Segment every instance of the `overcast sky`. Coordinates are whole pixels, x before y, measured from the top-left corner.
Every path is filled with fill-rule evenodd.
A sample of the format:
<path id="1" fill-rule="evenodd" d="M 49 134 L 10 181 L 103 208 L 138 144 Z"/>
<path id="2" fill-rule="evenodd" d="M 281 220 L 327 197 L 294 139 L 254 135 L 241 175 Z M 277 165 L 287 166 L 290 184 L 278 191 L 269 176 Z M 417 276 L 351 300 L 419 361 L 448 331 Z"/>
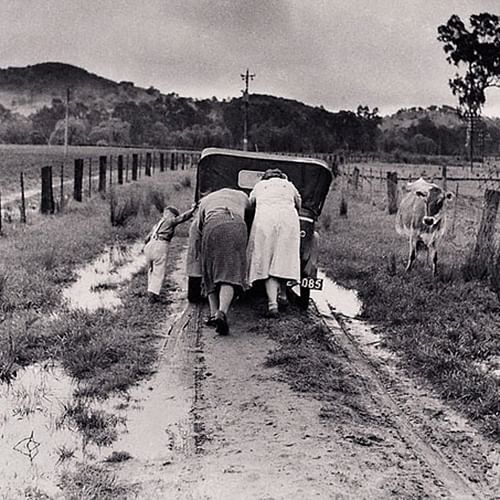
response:
<path id="1" fill-rule="evenodd" d="M 378 107 L 384 115 L 403 107 L 456 104 L 447 84 L 455 69 L 446 62 L 442 46 L 436 39 L 438 25 L 445 23 L 453 13 L 467 19 L 472 13 L 487 12 L 500 14 L 500 2 L 496 0 L 72 0 L 0 0 L 0 67 L 21 66 L 47 61 L 71 63 L 116 81 L 130 80 L 143 87 L 154 86 L 165 93 L 176 92 L 182 96 L 223 98 L 238 96 L 243 85 L 240 75 L 248 67 L 256 76 L 250 87 L 251 92 L 275 95 L 295 99 L 331 110 L 355 109 L 359 103 Z M 500 88 L 489 92 L 485 113 L 500 116 Z"/>

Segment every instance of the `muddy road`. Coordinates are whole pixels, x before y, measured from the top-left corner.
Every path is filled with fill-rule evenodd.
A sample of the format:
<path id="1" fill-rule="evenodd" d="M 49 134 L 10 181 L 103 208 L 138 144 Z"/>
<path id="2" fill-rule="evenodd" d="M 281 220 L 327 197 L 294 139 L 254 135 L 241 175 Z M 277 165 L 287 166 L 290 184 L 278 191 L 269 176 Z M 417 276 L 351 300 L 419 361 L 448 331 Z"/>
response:
<path id="1" fill-rule="evenodd" d="M 223 338 L 204 325 L 206 307 L 189 305 L 183 300 L 182 264 L 176 274 L 178 280 L 177 307 L 184 312 L 168 328 L 157 375 L 148 383 L 149 395 L 138 421 L 131 423 L 127 439 L 115 444 L 114 449 L 128 451 L 134 458 L 116 467 L 119 478 L 134 486 L 131 495 L 140 498 L 214 499 L 397 498 L 499 498 L 500 459 L 499 448 L 479 435 L 473 427 L 433 396 L 428 389 L 405 374 L 396 357 L 382 348 L 380 340 L 369 326 L 354 318 L 360 309 L 353 294 L 329 284 L 307 314 L 292 308 L 275 321 L 263 318 L 264 305 L 258 299 L 236 302 L 230 318 L 231 335 Z M 304 347 L 299 339 L 305 328 L 311 336 Z M 315 370 L 321 383 L 314 384 Z M 331 372 L 337 372 L 334 381 L 329 379 Z"/>
<path id="2" fill-rule="evenodd" d="M 123 423 L 116 440 L 110 446 L 85 448 L 80 459 L 113 475 L 113 482 L 102 498 L 237 499 L 372 498 L 500 498 L 500 448 L 480 435 L 474 427 L 439 400 L 423 382 L 409 377 L 397 357 L 383 347 L 382 339 L 358 317 L 361 306 L 354 293 L 327 280 L 324 292 L 316 292 L 308 313 L 291 306 L 279 319 L 265 319 L 265 300 L 258 296 L 236 301 L 230 315 L 231 335 L 222 338 L 204 324 L 207 306 L 187 304 L 185 285 L 185 251 L 181 251 L 168 276 L 170 302 L 155 334 L 159 340 L 159 357 L 154 374 L 124 395 L 107 400 L 104 407 L 115 412 Z M 51 498 L 101 498 L 85 494 L 85 485 L 73 496 L 57 488 L 57 465 L 38 475 L 37 485 Z M 13 498 L 19 476 L 33 472 L 24 454 L 10 450 L 12 459 L 20 460 L 19 473 L 0 483 L 11 488 L 2 498 Z M 70 297 L 85 297 L 85 291 L 75 286 L 67 291 Z M 90 281 L 92 288 L 106 294 L 106 290 Z M 126 458 L 122 460 L 106 460 L 110 456 Z M 74 433 L 64 439 L 79 440 Z M 64 392 L 72 389 L 64 381 Z M 98 274 L 106 273 L 92 264 Z M 59 449 L 67 443 L 60 438 Z"/>

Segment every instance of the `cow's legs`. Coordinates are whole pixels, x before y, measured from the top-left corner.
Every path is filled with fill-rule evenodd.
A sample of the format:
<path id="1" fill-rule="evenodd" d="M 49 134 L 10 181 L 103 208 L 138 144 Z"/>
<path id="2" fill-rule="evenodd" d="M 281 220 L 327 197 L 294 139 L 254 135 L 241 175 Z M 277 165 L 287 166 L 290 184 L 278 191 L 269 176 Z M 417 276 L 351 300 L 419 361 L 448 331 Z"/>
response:
<path id="1" fill-rule="evenodd" d="M 412 237 L 410 237 L 409 248 L 409 255 L 407 265 L 405 270 L 406 272 L 410 271 L 413 264 L 416 258 L 417 245 L 416 244 L 416 239 Z"/>
<path id="2" fill-rule="evenodd" d="M 438 275 L 437 274 L 437 260 L 438 262 L 437 253 L 437 248 L 433 245 L 429 245 L 429 255 L 432 267 L 432 271 L 434 276 Z"/>

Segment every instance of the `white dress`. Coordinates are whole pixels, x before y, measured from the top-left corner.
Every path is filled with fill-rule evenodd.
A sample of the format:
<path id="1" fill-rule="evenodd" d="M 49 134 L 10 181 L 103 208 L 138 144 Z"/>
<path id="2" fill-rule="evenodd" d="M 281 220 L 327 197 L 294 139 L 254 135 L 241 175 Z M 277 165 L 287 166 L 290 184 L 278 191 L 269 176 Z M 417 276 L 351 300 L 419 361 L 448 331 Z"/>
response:
<path id="1" fill-rule="evenodd" d="M 256 206 L 255 215 L 250 234 L 247 250 L 248 274 L 248 281 L 250 285 L 257 280 L 273 277 L 296 281 L 300 281 L 300 223 L 296 206 L 300 206 L 300 195 L 294 185 L 285 179 L 277 178 L 272 178 L 257 183 L 250 194 L 250 202 Z"/>

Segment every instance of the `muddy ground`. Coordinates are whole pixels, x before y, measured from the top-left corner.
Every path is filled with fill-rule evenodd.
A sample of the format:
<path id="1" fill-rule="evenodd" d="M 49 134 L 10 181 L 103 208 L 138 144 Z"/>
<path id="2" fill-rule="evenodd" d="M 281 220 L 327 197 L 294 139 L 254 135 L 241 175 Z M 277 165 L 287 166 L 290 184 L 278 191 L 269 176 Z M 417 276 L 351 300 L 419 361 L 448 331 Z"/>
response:
<path id="1" fill-rule="evenodd" d="M 397 357 L 384 349 L 380 338 L 356 316 L 360 309 L 353 294 L 328 283 L 324 293 L 317 293 L 307 314 L 292 306 L 277 319 L 265 319 L 265 304 L 259 296 L 236 301 L 230 315 L 231 334 L 223 338 L 204 325 L 206 305 L 190 305 L 185 300 L 184 252 L 168 278 L 172 303 L 165 310 L 165 320 L 157 328 L 160 355 L 155 375 L 131 390 L 125 401 L 109 400 L 108 407 L 119 408 L 125 423 L 113 445 L 90 450 L 83 459 L 115 475 L 113 484 L 102 498 L 235 499 L 374 498 L 500 498 L 500 448 L 480 435 L 470 424 L 438 400 L 422 382 L 409 377 Z M 47 497 L 85 498 L 85 485 L 79 485 L 79 493 L 58 492 L 54 488 Z M 127 458 L 111 463 L 103 461 L 114 453 Z"/>
<path id="2" fill-rule="evenodd" d="M 128 450 L 134 458 L 116 468 L 120 478 L 127 483 L 134 477 L 132 495 L 141 498 L 214 499 L 393 498 L 499 498 L 500 458 L 498 446 L 484 439 L 464 420 L 439 401 L 420 382 L 407 378 L 397 359 L 380 346 L 380 340 L 366 324 L 345 315 L 354 312 L 348 299 L 335 304 L 335 294 L 329 289 L 329 296 L 316 296 L 318 305 L 305 314 L 292 307 L 277 320 L 263 319 L 264 305 L 255 298 L 235 303 L 231 316 L 231 335 L 223 338 L 202 323 L 207 311 L 204 306 L 185 305 L 184 313 L 171 331 L 162 354 L 159 370 L 150 387 L 154 410 L 144 414 L 136 430 L 142 444 Z M 306 347 L 293 338 L 314 327 L 315 333 Z M 317 363 L 319 384 L 315 384 L 307 370 Z M 323 347 L 328 356 L 315 359 L 317 349 Z M 333 383 L 328 377 L 328 370 L 337 374 Z M 310 355 L 312 360 L 294 358 L 300 349 L 299 357 Z M 149 446 L 151 452 L 138 451 Z"/>

